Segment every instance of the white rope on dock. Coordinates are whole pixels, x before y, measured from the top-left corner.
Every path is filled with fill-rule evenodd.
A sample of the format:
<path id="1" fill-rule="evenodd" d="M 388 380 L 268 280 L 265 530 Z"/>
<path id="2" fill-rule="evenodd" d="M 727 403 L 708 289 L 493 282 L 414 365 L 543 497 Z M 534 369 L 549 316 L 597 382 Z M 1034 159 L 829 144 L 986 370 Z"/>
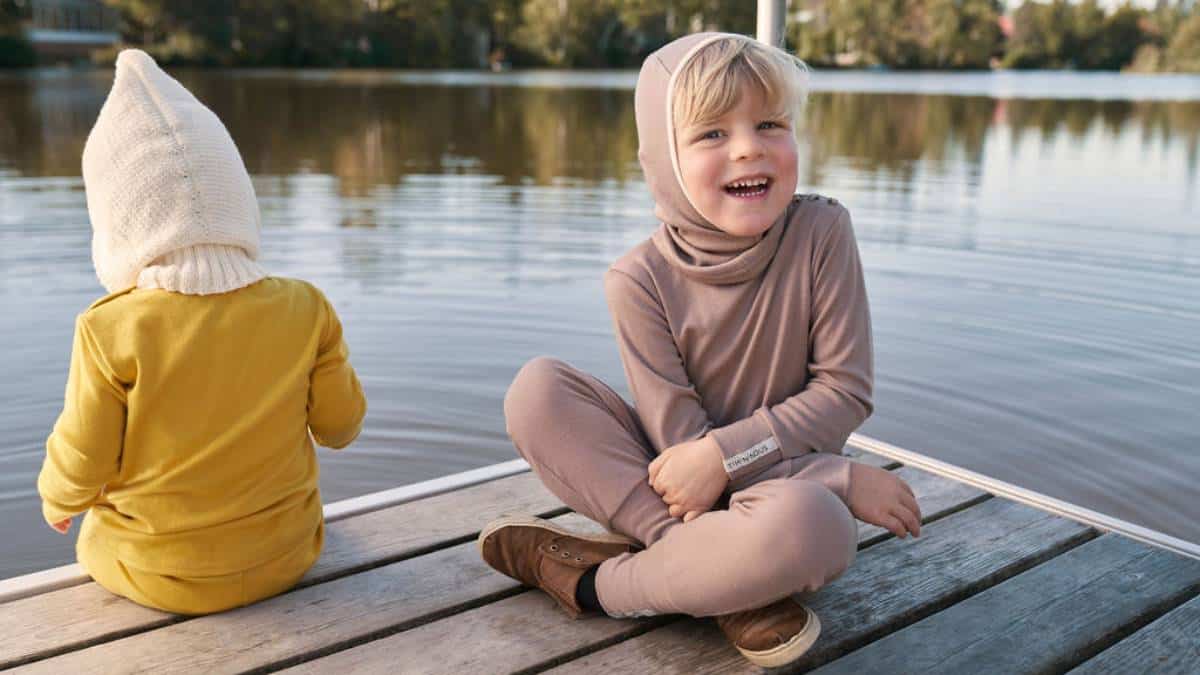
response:
<path id="1" fill-rule="evenodd" d="M 1115 532 L 1141 542 L 1200 560 L 1200 545 L 1190 542 L 1080 506 L 971 471 L 855 432 L 846 443 L 855 447 L 940 476 L 981 489 L 998 496 L 1017 502 L 1106 531 Z"/>

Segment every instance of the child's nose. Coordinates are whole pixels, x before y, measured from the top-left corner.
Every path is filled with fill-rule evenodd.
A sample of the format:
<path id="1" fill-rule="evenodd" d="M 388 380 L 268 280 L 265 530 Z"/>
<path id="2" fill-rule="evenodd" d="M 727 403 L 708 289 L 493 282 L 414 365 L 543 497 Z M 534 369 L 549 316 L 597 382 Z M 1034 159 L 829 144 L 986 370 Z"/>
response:
<path id="1" fill-rule="evenodd" d="M 753 159 L 762 155 L 764 151 L 763 145 L 760 139 L 754 134 L 736 136 L 730 145 L 731 155 L 731 159 L 736 160 Z"/>

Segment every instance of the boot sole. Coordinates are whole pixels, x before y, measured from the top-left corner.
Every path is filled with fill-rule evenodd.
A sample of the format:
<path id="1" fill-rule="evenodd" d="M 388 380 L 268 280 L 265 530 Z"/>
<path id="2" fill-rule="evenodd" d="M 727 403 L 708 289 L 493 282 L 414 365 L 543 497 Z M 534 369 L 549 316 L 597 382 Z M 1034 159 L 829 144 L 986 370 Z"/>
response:
<path id="1" fill-rule="evenodd" d="M 764 668 L 777 668 L 790 664 L 799 659 L 810 650 L 820 634 L 821 626 L 817 616 L 809 607 L 804 607 L 808 617 L 805 629 L 784 644 L 768 650 L 756 651 L 750 651 L 737 647 L 738 651 L 750 662 Z"/>
<path id="2" fill-rule="evenodd" d="M 496 532 L 507 527 L 534 527 L 552 532 L 561 536 L 569 536 L 597 543 L 610 544 L 625 544 L 635 547 L 641 547 L 635 540 L 615 533 L 585 533 L 564 528 L 544 519 L 534 516 L 503 516 L 492 521 L 481 531 L 477 539 L 477 548 L 482 558 L 484 540 Z"/>

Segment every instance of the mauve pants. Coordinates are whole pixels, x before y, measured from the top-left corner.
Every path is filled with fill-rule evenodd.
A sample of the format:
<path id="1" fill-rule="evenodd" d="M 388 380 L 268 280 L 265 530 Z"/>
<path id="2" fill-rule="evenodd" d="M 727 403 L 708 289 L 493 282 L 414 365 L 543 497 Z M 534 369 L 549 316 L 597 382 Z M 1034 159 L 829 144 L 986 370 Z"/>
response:
<path id="1" fill-rule="evenodd" d="M 805 472 L 809 465 L 802 459 L 786 460 L 727 487 L 728 509 L 713 510 L 687 523 L 668 515 L 667 506 L 648 484 L 648 465 L 656 456 L 641 428 L 635 410 L 603 382 L 560 361 L 543 357 L 532 360 L 519 371 L 504 400 L 507 429 L 518 451 L 549 490 L 570 507 L 612 531 L 637 539 L 646 549 L 605 561 L 596 572 L 597 596 L 608 614 L 621 617 L 676 613 L 707 617 L 764 606 L 791 594 L 815 590 L 839 576 L 853 560 L 856 549 L 856 523 L 847 508 L 833 492 Z"/>

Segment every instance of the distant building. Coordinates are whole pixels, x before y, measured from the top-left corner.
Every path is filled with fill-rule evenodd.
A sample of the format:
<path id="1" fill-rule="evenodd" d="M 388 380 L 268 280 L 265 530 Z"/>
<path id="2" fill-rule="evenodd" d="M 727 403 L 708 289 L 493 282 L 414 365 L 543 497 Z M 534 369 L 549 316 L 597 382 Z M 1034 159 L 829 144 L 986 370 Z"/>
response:
<path id="1" fill-rule="evenodd" d="M 25 33 L 42 60 L 86 58 L 92 50 L 116 44 L 121 39 L 118 31 L 119 14 L 99 0 L 25 0 Z"/>

